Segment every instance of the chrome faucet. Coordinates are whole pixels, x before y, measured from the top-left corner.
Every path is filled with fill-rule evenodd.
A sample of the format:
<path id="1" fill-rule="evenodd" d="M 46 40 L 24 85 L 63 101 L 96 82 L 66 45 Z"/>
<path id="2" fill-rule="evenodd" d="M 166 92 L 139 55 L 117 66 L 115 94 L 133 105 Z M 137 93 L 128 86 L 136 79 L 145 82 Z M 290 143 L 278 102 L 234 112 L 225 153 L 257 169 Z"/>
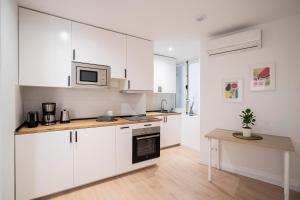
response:
<path id="1" fill-rule="evenodd" d="M 162 99 L 161 102 L 161 112 L 164 112 L 165 108 L 164 108 L 163 104 L 165 101 L 166 106 L 167 104 L 167 100 L 166 99 Z"/>

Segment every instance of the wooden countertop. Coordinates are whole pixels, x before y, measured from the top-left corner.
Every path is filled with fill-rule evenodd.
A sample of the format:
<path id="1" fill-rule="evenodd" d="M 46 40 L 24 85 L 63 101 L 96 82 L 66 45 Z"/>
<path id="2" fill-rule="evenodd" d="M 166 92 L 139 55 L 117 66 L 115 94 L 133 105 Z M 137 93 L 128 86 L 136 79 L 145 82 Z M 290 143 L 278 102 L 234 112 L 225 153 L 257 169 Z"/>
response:
<path id="1" fill-rule="evenodd" d="M 235 137 L 232 136 L 232 133 L 237 132 L 237 131 L 221 129 L 214 129 L 214 130 L 206 134 L 205 137 L 213 139 L 218 139 L 220 140 L 233 142 L 245 144 L 274 149 L 293 152 L 295 151 L 291 140 L 289 137 L 285 137 L 272 135 L 260 134 L 263 138 L 262 140 L 247 140 L 239 139 Z"/>
<path id="2" fill-rule="evenodd" d="M 162 120 L 157 118 L 151 117 L 150 116 L 147 120 L 131 121 L 121 118 L 117 118 L 117 121 L 109 122 L 97 122 L 96 119 L 91 119 L 73 120 L 69 123 L 61 123 L 57 122 L 57 124 L 49 126 L 44 126 L 40 124 L 40 125 L 34 128 L 28 128 L 24 126 L 22 127 L 17 131 L 16 131 L 15 135 L 20 135 L 36 133 L 44 132 L 48 132 L 66 130 L 80 129 L 87 128 L 99 127 L 110 126 L 122 125 L 131 124 L 145 123 L 152 122 L 157 122 Z"/>
<path id="3" fill-rule="evenodd" d="M 181 113 L 177 112 L 171 112 L 165 113 L 159 112 L 155 112 L 149 111 L 151 112 L 146 112 L 146 115 L 149 116 L 155 117 L 159 116 L 174 115 L 181 115 Z"/>

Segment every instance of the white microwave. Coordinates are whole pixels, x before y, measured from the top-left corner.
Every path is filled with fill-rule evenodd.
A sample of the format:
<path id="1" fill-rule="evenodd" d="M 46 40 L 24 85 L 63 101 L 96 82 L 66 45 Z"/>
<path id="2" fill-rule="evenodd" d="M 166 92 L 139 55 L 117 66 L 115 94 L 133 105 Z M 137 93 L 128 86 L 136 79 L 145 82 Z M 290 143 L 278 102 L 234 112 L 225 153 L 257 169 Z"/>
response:
<path id="1" fill-rule="evenodd" d="M 110 77 L 111 79 L 110 71 L 110 66 L 91 64 L 77 62 L 73 62 L 72 65 L 72 87 L 83 88 L 106 88 L 110 86 Z"/>

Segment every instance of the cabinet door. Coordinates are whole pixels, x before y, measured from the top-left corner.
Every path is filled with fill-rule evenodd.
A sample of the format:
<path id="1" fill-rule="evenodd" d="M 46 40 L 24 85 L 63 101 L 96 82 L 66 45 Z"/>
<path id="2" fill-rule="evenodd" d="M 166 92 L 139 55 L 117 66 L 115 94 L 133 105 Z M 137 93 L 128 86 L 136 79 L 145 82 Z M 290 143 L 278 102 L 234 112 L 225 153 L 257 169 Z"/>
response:
<path id="1" fill-rule="evenodd" d="M 74 60 L 79 62 L 97 64 L 102 65 L 106 65 L 111 67 L 111 78 L 125 78 L 126 58 L 126 36 L 121 34 L 90 26 L 74 22 L 72 22 L 72 47 L 75 51 Z"/>
<path id="2" fill-rule="evenodd" d="M 70 131 L 58 131 L 56 132 L 51 132 L 22 135 L 17 135 L 15 139 L 16 157 L 16 199 L 18 200 L 31 199 L 43 196 L 70 188 L 73 186 L 73 146 L 70 142 Z"/>
<path id="3" fill-rule="evenodd" d="M 121 126 L 117 126 L 116 129 L 116 162 L 117 173 L 119 174 L 127 172 L 131 170 L 132 170 L 132 127 L 128 125 L 123 125 Z"/>
<path id="4" fill-rule="evenodd" d="M 127 38 L 127 79 L 130 83 L 125 89 L 136 90 L 153 90 L 154 84 L 154 75 L 153 52 L 153 42 L 129 36 Z"/>
<path id="5" fill-rule="evenodd" d="M 165 142 L 165 146 L 169 146 L 173 145 L 180 144 L 181 140 L 182 124 L 182 119 L 181 115 L 168 115 L 164 124 L 164 130 Z"/>
<path id="6" fill-rule="evenodd" d="M 154 117 L 162 120 L 161 122 L 160 120 L 160 148 L 166 147 L 165 146 L 165 134 L 164 129 L 165 119 L 164 121 L 165 117 L 166 116 L 157 116 L 159 117 Z"/>
<path id="7" fill-rule="evenodd" d="M 154 58 L 154 92 L 167 93 L 176 93 L 176 59 L 162 56 L 155 55 Z M 158 87 L 159 88 L 161 89 L 159 91 Z"/>
<path id="8" fill-rule="evenodd" d="M 23 8 L 19 8 L 19 84 L 22 85 L 33 86 L 64 87 L 68 87 L 70 72 L 71 74 L 71 22 L 67 20 L 29 10 Z"/>
<path id="9" fill-rule="evenodd" d="M 75 130 L 75 141 L 76 139 L 76 131 L 77 133 L 77 142 L 75 142 L 74 166 L 74 170 L 75 186 L 77 186 L 92 182 L 106 178 L 115 175 L 115 126 L 110 126 L 108 127 L 103 127 L 83 129 Z"/>

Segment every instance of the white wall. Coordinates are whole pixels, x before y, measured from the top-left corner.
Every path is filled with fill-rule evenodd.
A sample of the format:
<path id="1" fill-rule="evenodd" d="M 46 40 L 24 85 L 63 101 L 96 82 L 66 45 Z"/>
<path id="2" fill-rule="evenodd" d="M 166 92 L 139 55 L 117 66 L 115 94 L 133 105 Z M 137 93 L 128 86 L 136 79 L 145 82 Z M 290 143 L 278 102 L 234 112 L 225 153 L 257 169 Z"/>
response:
<path id="1" fill-rule="evenodd" d="M 108 110 L 112 110 L 114 115 L 121 115 L 144 114 L 146 109 L 146 105 L 145 94 L 125 94 L 120 92 L 118 87 L 113 87 L 110 89 L 85 89 L 59 88 L 30 87 L 29 87 L 23 87 L 22 92 L 24 111 L 24 116 L 29 111 L 39 111 L 41 121 L 42 114 L 41 112 L 42 108 L 41 103 L 46 102 L 54 102 L 57 104 L 56 113 L 56 118 L 59 119 L 61 110 L 66 109 L 70 111 L 71 118 L 83 118 L 96 117 L 100 115 L 106 115 Z"/>
<path id="2" fill-rule="evenodd" d="M 215 128 L 235 129 L 239 130 L 241 126 L 239 117 L 238 116 L 243 108 L 249 107 L 253 109 L 257 117 L 257 124 L 253 130 L 263 133 L 291 137 L 297 153 L 292 153 L 291 158 L 291 183 L 292 188 L 300 190 L 300 137 L 299 122 L 300 104 L 300 61 L 299 57 L 300 47 L 300 15 L 292 17 L 286 18 L 257 26 L 263 29 L 263 47 L 262 49 L 239 53 L 235 53 L 221 56 L 209 57 L 207 55 L 204 40 L 201 55 L 201 120 L 201 162 L 207 162 L 208 150 L 208 143 L 203 135 Z M 222 145 L 222 166 L 227 169 L 243 174 L 277 184 L 281 184 L 283 171 L 283 154 L 278 151 L 242 145 L 238 145 L 224 142 Z M 276 91 L 260 92 L 251 92 L 249 89 L 250 71 L 249 67 L 252 65 L 273 62 L 276 64 Z M 240 78 L 244 80 L 244 95 L 242 103 L 224 103 L 221 90 L 221 82 L 223 78 Z"/>
<path id="3" fill-rule="evenodd" d="M 0 58 L 1 56 L 0 71 L 0 103 L 1 107 L 0 118 L 0 125 L 1 129 L 0 134 L 0 144 L 1 150 L 0 155 L 1 161 L 0 165 L 1 169 L 1 175 L 0 180 L 1 184 L 0 189 L 0 199 L 10 200 L 14 200 L 14 130 L 20 123 L 22 109 L 20 97 L 20 90 L 17 85 L 18 75 L 18 15 L 17 4 L 15 0 L 0 0 L 1 16 L 0 29 L 1 39 Z"/>

